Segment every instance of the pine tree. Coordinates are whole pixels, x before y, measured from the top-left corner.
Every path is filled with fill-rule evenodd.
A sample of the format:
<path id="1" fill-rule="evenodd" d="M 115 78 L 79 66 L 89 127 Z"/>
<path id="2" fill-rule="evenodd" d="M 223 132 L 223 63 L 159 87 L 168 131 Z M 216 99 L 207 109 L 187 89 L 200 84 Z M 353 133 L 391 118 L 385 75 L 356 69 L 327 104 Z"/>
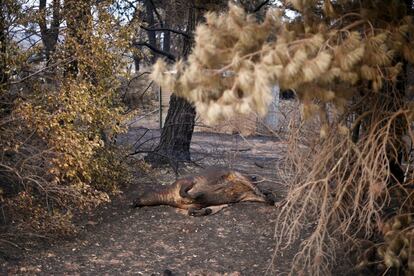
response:
<path id="1" fill-rule="evenodd" d="M 237 5 L 230 4 L 229 13 L 206 13 L 206 23 L 197 27 L 194 47 L 187 61 L 179 61 L 172 66 L 158 60 L 151 77 L 166 89 L 171 89 L 194 104 L 199 114 L 212 123 L 241 113 L 246 114 L 252 110 L 264 115 L 271 100 L 271 85 L 278 84 L 283 89 L 293 89 L 302 104 L 302 116 L 304 120 L 317 118 L 320 125 L 320 139 L 316 139 L 312 147 L 298 146 L 300 140 L 292 134 L 289 157 L 285 160 L 290 176 L 287 180 L 291 189 L 277 221 L 278 249 L 287 241 L 290 245 L 305 221 L 310 221 L 314 226 L 305 240 L 301 243 L 300 252 L 295 256 L 292 268 L 293 273 L 325 275 L 332 266 L 332 259 L 341 240 L 357 244 L 359 237 L 372 237 L 374 232 L 383 238 L 383 243 L 373 245 L 370 250 L 378 250 L 377 259 L 363 259 L 359 268 L 377 269 L 378 273 L 395 270 L 403 270 L 414 274 L 413 259 L 405 257 L 413 252 L 412 237 L 413 190 L 410 184 L 413 178 L 409 164 L 403 164 L 403 156 L 409 156 L 405 146 L 404 138 L 413 142 L 411 123 L 414 115 L 413 104 L 406 98 L 409 91 L 407 69 L 414 61 L 414 27 L 412 13 L 413 1 L 391 0 L 382 1 L 372 0 L 355 1 L 351 0 L 291 0 L 283 2 L 282 9 L 268 9 L 265 19 L 260 21 Z M 383 223 L 395 210 L 411 218 L 403 220 L 398 217 Z M 397 224 L 393 232 L 383 225 Z M 288 10 L 295 14 L 294 18 L 285 15 Z"/>

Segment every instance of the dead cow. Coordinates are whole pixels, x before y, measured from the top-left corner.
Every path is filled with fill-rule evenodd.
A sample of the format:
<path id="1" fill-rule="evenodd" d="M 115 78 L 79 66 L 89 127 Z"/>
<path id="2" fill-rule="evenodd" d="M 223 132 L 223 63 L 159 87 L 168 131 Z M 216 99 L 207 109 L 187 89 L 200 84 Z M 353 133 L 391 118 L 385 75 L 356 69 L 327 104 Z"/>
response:
<path id="1" fill-rule="evenodd" d="M 213 214 L 228 206 L 228 204 L 245 201 L 262 202 L 274 205 L 275 201 L 273 195 L 274 194 L 261 192 L 252 182 L 250 177 L 234 170 L 219 168 L 211 168 L 194 175 L 188 176 L 177 180 L 172 184 L 157 192 L 151 191 L 145 193 L 134 201 L 133 207 L 151 206 L 158 205 L 168 205 L 187 210 L 189 216 L 203 216 Z"/>

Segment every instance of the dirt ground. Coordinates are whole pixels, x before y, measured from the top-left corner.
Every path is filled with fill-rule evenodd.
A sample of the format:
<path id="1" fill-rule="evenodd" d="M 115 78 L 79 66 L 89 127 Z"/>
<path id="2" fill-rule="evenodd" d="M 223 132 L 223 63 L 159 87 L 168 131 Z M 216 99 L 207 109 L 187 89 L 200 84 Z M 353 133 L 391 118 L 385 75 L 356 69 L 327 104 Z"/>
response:
<path id="1" fill-rule="evenodd" d="M 81 229 L 75 237 L 63 240 L 50 239 L 37 246 L 29 247 L 3 262 L 0 268 L 4 275 L 24 274 L 31 275 L 176 275 L 278 275 L 289 270 L 289 264 L 292 254 L 287 253 L 277 267 L 271 265 L 274 247 L 274 224 L 278 211 L 278 207 L 257 203 L 238 203 L 214 215 L 205 217 L 189 217 L 168 206 L 146 207 L 135 209 L 129 207 L 133 199 L 145 189 L 171 183 L 176 177 L 171 169 L 155 170 L 150 176 L 137 178 L 135 182 L 109 204 L 101 207 L 92 215 L 78 223 Z M 259 186 L 273 192 L 277 199 L 282 199 L 287 188 L 278 178 L 276 169 L 285 148 L 284 142 L 272 137 L 242 137 L 235 135 L 196 133 L 193 138 L 192 156 L 197 165 L 203 166 L 218 165 L 230 166 L 257 176 L 259 180 Z M 146 130 L 136 128 L 120 138 L 121 143 L 133 146 Z M 159 131 L 148 131 L 144 136 L 149 148 L 159 135 Z M 198 170 L 197 166 L 192 165 L 179 172 L 184 174 Z"/>

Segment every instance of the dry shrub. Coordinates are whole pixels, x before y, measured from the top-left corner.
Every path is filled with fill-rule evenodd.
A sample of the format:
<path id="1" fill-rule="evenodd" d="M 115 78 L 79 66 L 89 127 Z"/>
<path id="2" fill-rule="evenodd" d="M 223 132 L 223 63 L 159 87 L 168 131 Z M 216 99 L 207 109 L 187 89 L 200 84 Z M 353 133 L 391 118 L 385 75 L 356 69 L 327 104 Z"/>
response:
<path id="1" fill-rule="evenodd" d="M 129 169 L 124 159 L 126 153 L 108 144 L 104 144 L 101 135 L 102 129 L 111 129 L 115 133 L 120 131 L 119 126 L 112 122 L 119 116 L 117 111 L 108 109 L 106 105 L 92 105 L 81 95 L 88 95 L 72 88 L 62 87 L 62 94 L 55 90 L 48 92 L 44 90 L 40 94 L 30 90 L 31 95 L 26 95 L 25 101 L 17 100 L 10 113 L 1 119 L 0 146 L 2 150 L 0 162 L 1 198 L 4 224 L 17 230 L 16 234 L 27 232 L 46 234 L 69 234 L 75 230 L 72 224 L 72 216 L 77 213 L 90 210 L 101 203 L 108 202 L 110 195 L 117 192 L 120 185 L 129 181 Z M 67 100 L 68 95 L 73 95 L 76 99 Z M 39 100 L 37 95 L 42 95 Z"/>
<path id="2" fill-rule="evenodd" d="M 8 49 L 0 54 L 5 64 L 0 64 L 8 70 L 8 78 L 2 79 L 0 85 L 0 189 L 1 229 L 18 236 L 25 233 L 33 233 L 45 235 L 73 233 L 72 217 L 77 214 L 89 211 L 98 205 L 109 201 L 111 195 L 119 191 L 120 184 L 128 183 L 130 170 L 125 159 L 125 152 L 113 146 L 106 136 L 113 136 L 123 131 L 122 122 L 126 119 L 118 92 L 121 78 L 127 78 L 124 55 L 129 46 L 130 29 L 117 21 L 111 11 L 109 1 L 101 1 L 91 9 L 92 1 L 68 1 L 64 3 L 69 5 L 62 19 L 66 20 L 67 28 L 62 29 L 59 35 L 64 37 L 63 43 L 57 43 L 56 48 L 47 62 L 40 57 L 40 62 L 33 64 L 28 61 L 29 57 L 36 56 L 41 57 L 41 47 L 24 48 L 14 44 L 12 39 L 7 36 Z M 36 12 L 30 16 L 20 12 L 27 5 L 16 5 L 16 20 L 9 22 L 7 27 L 11 29 L 37 23 Z M 91 10 L 98 11 L 99 18 L 93 18 Z"/>
<path id="3" fill-rule="evenodd" d="M 335 257 L 338 250 L 348 251 L 362 239 L 372 239 L 384 250 L 381 240 L 393 239 L 383 225 L 384 217 L 397 214 L 401 216 L 409 216 L 414 207 L 412 197 L 414 190 L 409 184 L 398 182 L 391 167 L 400 152 L 408 153 L 401 143 L 401 137 L 407 130 L 407 138 L 413 143 L 412 129 L 407 127 L 411 119 L 411 112 L 397 96 L 382 95 L 370 98 L 371 106 L 353 122 L 354 128 L 359 121 L 363 122 L 359 140 L 355 144 L 347 128 L 338 126 L 329 128 L 325 139 L 310 138 L 307 144 L 303 143 L 300 128 L 292 130 L 290 138 L 288 154 L 281 172 L 286 182 L 291 184 L 285 204 L 281 210 L 276 224 L 277 246 L 278 250 L 291 245 L 301 237 L 300 250 L 293 260 L 292 273 L 309 273 L 321 275 L 328 274 L 335 262 Z M 371 264 L 380 264 L 381 273 L 393 267 L 412 273 L 407 262 L 408 257 L 399 261 L 389 260 L 391 254 L 386 253 L 375 260 L 370 259 Z M 409 236 L 402 238 L 404 246 L 397 248 L 396 257 L 402 249 L 411 251 L 410 239 L 413 223 L 408 223 L 393 227 Z M 344 118 L 342 124 L 347 125 Z M 412 177 L 407 174 L 407 180 Z M 396 149 L 396 145 L 402 146 Z M 363 262 L 368 265 L 368 261 Z"/>

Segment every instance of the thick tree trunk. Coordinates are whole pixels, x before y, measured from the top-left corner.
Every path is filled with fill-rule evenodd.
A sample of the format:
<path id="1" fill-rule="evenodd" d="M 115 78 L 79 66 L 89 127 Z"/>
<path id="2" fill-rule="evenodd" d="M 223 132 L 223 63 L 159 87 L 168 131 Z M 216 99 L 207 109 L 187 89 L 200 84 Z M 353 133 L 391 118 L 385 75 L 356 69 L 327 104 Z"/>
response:
<path id="1" fill-rule="evenodd" d="M 155 164 L 170 164 L 176 167 L 178 162 L 191 161 L 190 152 L 190 146 L 194 127 L 196 111 L 192 105 L 182 98 L 172 95 L 170 99 L 170 105 L 164 126 L 162 130 L 160 142 L 153 152 L 147 156 L 146 161 Z"/>
<path id="2" fill-rule="evenodd" d="M 170 105 L 163 129 L 162 129 L 160 142 L 156 148 L 145 159 L 146 161 L 156 165 L 169 164 L 176 168 L 180 162 L 191 161 L 190 148 L 191 141 L 194 129 L 196 113 L 195 108 L 188 102 L 184 99 L 176 96 L 173 94 L 170 99 Z M 196 15 L 194 7 L 190 7 L 188 15 L 187 28 L 187 33 L 191 33 L 194 31 L 196 23 L 200 18 L 200 16 Z M 192 38 L 184 38 L 182 56 L 185 57 L 189 55 L 192 45 Z"/>

